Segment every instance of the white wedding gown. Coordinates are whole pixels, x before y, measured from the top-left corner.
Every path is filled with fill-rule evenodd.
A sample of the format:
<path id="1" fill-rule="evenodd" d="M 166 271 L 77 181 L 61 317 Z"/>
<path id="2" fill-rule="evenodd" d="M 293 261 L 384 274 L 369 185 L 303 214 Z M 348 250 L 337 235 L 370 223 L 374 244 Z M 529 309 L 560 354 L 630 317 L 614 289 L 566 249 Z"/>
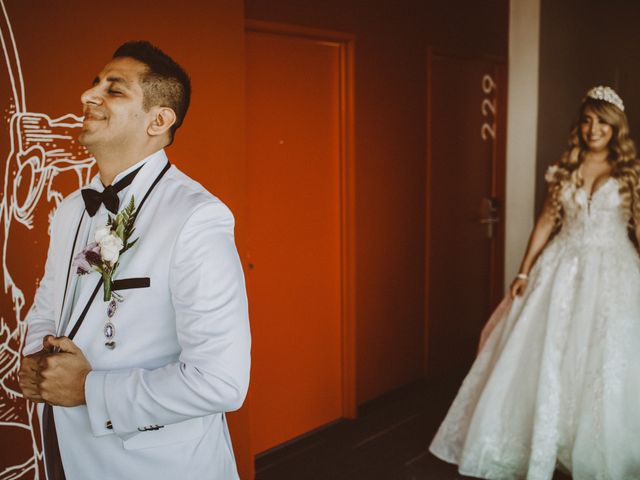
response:
<path id="1" fill-rule="evenodd" d="M 522 297 L 518 297 L 492 331 L 461 387 L 430 447 L 431 452 L 443 460 L 458 464 L 461 474 L 490 479 L 550 480 L 556 467 L 571 472 L 574 480 L 640 480 L 640 260 L 627 234 L 627 220 L 621 208 L 618 182 L 610 177 L 593 195 L 591 203 L 584 189 L 568 186 L 563 189 L 561 197 L 565 214 L 562 229 L 543 251 L 531 272 L 529 283 Z"/>

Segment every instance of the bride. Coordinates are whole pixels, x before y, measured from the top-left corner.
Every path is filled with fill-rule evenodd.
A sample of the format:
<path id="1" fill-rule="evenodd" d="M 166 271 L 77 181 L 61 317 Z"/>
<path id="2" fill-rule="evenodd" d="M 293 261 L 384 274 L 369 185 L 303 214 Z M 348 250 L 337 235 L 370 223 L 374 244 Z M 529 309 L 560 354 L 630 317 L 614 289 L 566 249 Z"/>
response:
<path id="1" fill-rule="evenodd" d="M 612 88 L 599 86 L 589 90 L 580 107 L 579 119 L 572 130 L 568 149 L 558 162 L 547 170 L 548 194 L 542 214 L 534 227 L 519 273 L 510 288 L 513 302 L 495 323 L 429 448 L 440 459 L 457 464 L 461 474 L 490 479 L 551 480 L 556 468 L 570 473 L 575 480 L 640 480 L 640 259 L 629 234 L 640 237 L 640 192 L 638 182 L 640 166 L 629 132 L 623 102 Z"/>

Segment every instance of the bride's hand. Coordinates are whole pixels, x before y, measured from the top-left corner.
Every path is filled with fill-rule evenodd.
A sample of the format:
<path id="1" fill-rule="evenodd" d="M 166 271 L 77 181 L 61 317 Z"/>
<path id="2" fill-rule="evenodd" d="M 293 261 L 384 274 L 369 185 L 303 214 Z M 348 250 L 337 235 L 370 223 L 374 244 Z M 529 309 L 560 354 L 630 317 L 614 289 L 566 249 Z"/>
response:
<path id="1" fill-rule="evenodd" d="M 523 294 L 527 284 L 529 280 L 516 277 L 513 281 L 510 288 L 510 293 L 512 299 Z"/>

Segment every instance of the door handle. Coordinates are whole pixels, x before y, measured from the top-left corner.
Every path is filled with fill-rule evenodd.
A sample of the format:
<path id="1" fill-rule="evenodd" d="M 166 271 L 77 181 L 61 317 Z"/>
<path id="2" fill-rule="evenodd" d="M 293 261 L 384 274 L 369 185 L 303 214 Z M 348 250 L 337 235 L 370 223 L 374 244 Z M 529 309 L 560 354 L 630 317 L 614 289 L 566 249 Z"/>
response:
<path id="1" fill-rule="evenodd" d="M 487 238 L 491 239 L 495 237 L 494 225 L 500 222 L 500 212 L 501 202 L 495 197 L 484 197 L 481 201 L 481 209 L 480 207 L 481 214 L 479 219 L 479 223 L 487 226 Z"/>

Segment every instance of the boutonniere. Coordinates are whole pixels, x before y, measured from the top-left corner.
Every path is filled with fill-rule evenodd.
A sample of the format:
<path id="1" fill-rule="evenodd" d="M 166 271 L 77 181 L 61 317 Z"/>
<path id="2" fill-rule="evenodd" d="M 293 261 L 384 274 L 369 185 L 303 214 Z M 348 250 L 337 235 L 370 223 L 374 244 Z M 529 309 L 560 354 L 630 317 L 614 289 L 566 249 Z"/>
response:
<path id="1" fill-rule="evenodd" d="M 105 301 L 121 300 L 120 295 L 112 291 L 113 281 L 113 276 L 117 269 L 120 256 L 134 245 L 138 239 L 130 240 L 134 230 L 134 223 L 136 215 L 136 210 L 133 195 L 126 207 L 114 217 L 109 214 L 107 224 L 98 228 L 95 233 L 94 242 L 89 244 L 75 256 L 73 264 L 78 275 L 83 275 L 95 270 L 102 275 L 103 283 L 103 297 Z"/>
<path id="2" fill-rule="evenodd" d="M 127 206 L 113 218 L 110 214 L 106 225 L 98 228 L 95 233 L 94 242 L 90 243 L 79 253 L 75 256 L 73 264 L 78 275 L 83 275 L 95 270 L 101 274 L 103 282 L 103 298 L 105 302 L 109 302 L 107 310 L 107 318 L 104 325 L 103 332 L 105 339 L 105 346 L 110 349 L 115 348 L 115 326 L 112 321 L 117 307 L 117 303 L 123 300 L 122 296 L 113 291 L 113 276 L 117 269 L 120 256 L 134 245 L 138 239 L 130 240 L 134 230 L 134 224 L 136 216 L 136 210 L 133 195 Z"/>

